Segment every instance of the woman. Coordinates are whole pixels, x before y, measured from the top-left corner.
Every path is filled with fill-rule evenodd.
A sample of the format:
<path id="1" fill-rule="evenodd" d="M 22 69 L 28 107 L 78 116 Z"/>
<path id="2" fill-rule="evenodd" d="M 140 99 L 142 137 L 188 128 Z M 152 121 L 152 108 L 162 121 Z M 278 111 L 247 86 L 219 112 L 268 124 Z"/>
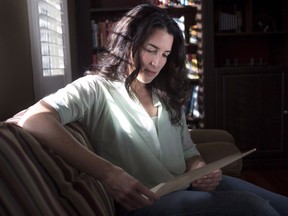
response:
<path id="1" fill-rule="evenodd" d="M 80 78 L 54 94 L 47 96 L 29 109 L 18 123 L 71 164 L 102 182 L 116 202 L 116 210 L 118 215 L 229 215 L 280 215 L 287 210 L 288 198 L 267 191 L 245 182 L 229 177 L 222 176 L 220 169 L 192 183 L 189 189 L 175 192 L 164 196 L 160 198 L 148 189 L 158 184 L 169 180 L 189 170 L 206 166 L 190 137 L 182 108 L 188 98 L 190 86 L 187 81 L 187 76 L 185 68 L 185 49 L 183 36 L 176 23 L 163 10 L 151 5 L 139 5 L 130 11 L 119 20 L 112 31 L 107 46 L 107 50 L 101 54 L 99 62 L 95 67 L 94 74 Z M 82 146 L 66 132 L 62 125 L 76 120 L 81 121 L 89 135 L 95 151 L 91 152 Z"/>

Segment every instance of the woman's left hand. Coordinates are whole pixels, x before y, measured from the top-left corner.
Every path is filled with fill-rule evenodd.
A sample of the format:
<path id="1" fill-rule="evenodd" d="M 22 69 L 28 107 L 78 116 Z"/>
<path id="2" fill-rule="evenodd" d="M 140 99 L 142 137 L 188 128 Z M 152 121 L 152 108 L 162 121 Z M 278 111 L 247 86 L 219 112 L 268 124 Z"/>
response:
<path id="1" fill-rule="evenodd" d="M 210 191 L 215 190 L 215 189 L 219 184 L 222 178 L 222 171 L 219 169 L 218 169 L 207 175 L 191 183 L 192 187 L 196 189 L 206 191 Z"/>

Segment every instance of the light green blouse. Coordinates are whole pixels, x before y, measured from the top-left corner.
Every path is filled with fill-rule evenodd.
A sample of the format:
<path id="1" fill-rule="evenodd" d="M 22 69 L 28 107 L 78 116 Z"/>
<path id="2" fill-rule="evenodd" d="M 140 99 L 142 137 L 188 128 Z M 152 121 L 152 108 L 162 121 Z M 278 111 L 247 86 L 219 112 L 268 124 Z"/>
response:
<path id="1" fill-rule="evenodd" d="M 128 94 L 123 83 L 108 81 L 96 75 L 90 75 L 81 78 L 68 85 L 64 88 L 50 95 L 43 99 L 57 110 L 60 114 L 62 125 L 77 120 L 81 121 L 86 129 L 95 151 L 99 155 L 116 165 L 121 167 L 148 187 L 152 187 L 162 182 L 165 182 L 185 172 L 185 160 L 199 154 L 194 144 L 191 139 L 186 123 L 185 117 L 183 112 L 182 122 L 183 126 L 176 125 L 172 125 L 169 119 L 169 115 L 165 108 L 161 103 L 156 95 L 153 95 L 153 105 L 158 107 L 158 133 L 152 119 L 137 99 L 131 99 Z"/>

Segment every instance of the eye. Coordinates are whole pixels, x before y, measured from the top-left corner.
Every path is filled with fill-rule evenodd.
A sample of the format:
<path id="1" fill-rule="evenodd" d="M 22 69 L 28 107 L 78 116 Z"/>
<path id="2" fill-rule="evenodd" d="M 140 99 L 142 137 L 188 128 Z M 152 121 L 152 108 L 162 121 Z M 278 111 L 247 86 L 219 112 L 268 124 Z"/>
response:
<path id="1" fill-rule="evenodd" d="M 145 47 L 144 49 L 148 52 L 153 53 L 157 51 L 155 48 L 149 47 Z"/>
<path id="2" fill-rule="evenodd" d="M 168 57 L 170 53 L 166 54 L 165 52 L 163 55 L 163 57 L 168 58 Z"/>

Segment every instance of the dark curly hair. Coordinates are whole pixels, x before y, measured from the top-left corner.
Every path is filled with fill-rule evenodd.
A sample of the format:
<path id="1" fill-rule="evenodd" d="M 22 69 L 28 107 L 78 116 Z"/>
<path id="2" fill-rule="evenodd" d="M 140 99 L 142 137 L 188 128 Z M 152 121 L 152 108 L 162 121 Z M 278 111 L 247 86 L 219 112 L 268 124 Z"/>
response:
<path id="1" fill-rule="evenodd" d="M 107 42 L 105 51 L 98 55 L 99 62 L 94 67 L 94 72 L 110 80 L 123 81 L 130 96 L 132 97 L 130 86 L 132 82 L 137 76 L 141 68 L 139 57 L 139 53 L 142 46 L 155 29 L 162 29 L 166 31 L 174 37 L 172 49 L 166 63 L 156 78 L 150 83 L 145 85 L 153 90 L 164 104 L 169 113 L 172 124 L 179 123 L 181 118 L 183 106 L 189 98 L 191 87 L 189 83 L 185 66 L 185 61 L 186 57 L 185 46 L 183 35 L 176 22 L 167 14 L 165 10 L 155 6 L 147 4 L 143 4 L 137 6 L 125 14 L 114 26 Z M 136 69 L 129 75 L 128 70 L 133 61 Z"/>

